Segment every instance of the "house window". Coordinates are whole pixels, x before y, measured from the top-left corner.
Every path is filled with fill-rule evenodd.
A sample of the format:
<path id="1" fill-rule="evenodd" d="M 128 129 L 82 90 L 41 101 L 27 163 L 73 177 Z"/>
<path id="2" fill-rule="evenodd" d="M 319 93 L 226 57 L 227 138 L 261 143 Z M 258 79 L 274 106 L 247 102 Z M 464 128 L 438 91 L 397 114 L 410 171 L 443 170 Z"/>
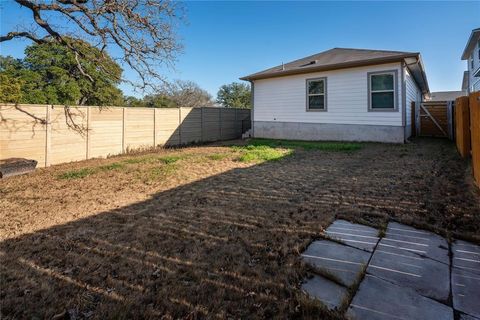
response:
<path id="1" fill-rule="evenodd" d="M 314 79 L 307 79 L 307 111 L 326 111 L 327 107 L 327 100 L 326 96 L 327 86 L 327 82 L 326 78 L 318 78 Z"/>
<path id="2" fill-rule="evenodd" d="M 368 84 L 369 106 L 369 111 L 394 111 L 397 109 L 396 106 L 396 85 L 397 71 L 393 71 L 377 72 L 368 74 Z"/>
<path id="3" fill-rule="evenodd" d="M 474 64 L 474 53 L 472 52 L 470 61 L 471 65 L 471 69 L 473 72 Z"/>

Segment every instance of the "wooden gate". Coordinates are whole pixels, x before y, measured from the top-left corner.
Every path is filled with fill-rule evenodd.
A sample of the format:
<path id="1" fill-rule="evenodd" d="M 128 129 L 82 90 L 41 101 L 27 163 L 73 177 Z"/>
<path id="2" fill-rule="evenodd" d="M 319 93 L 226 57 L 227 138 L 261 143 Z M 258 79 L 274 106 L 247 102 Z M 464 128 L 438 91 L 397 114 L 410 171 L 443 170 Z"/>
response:
<path id="1" fill-rule="evenodd" d="M 452 107 L 451 102 L 423 102 L 417 106 L 415 114 L 417 115 L 416 120 L 417 135 L 422 136 L 453 138 Z"/>

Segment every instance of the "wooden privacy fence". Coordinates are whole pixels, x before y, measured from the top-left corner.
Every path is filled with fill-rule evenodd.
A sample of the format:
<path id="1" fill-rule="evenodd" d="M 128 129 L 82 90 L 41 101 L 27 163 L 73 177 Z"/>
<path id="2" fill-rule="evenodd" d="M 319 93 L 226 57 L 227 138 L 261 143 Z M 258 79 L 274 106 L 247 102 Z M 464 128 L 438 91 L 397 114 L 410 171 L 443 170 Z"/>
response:
<path id="1" fill-rule="evenodd" d="M 455 122 L 456 130 L 456 142 L 457 148 L 462 157 L 472 156 L 472 165 L 473 175 L 478 186 L 480 187 L 480 92 L 474 92 L 469 95 L 469 97 L 461 97 L 456 99 L 455 114 L 456 118 Z"/>
<path id="2" fill-rule="evenodd" d="M 440 137 L 445 137 L 453 140 L 453 120 L 452 122 L 453 115 L 451 103 L 447 101 L 428 101 L 430 102 L 414 103 L 414 108 L 412 105 L 412 130 L 415 129 L 415 135 L 419 136 Z"/>
<path id="3" fill-rule="evenodd" d="M 250 109 L 212 108 L 134 108 L 112 107 L 72 107 L 45 105 L 14 105 L 2 104 L 0 108 L 0 160 L 15 157 L 25 158 L 37 160 L 40 167 L 56 164 L 124 153 L 130 150 L 160 146 L 169 146 L 240 138 L 250 118 Z"/>

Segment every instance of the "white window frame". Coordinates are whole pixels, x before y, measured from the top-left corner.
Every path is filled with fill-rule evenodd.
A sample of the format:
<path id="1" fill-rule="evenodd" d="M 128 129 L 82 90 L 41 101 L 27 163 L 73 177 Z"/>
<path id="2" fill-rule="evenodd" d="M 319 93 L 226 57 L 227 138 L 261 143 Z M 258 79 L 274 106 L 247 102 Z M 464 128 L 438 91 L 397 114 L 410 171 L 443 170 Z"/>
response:
<path id="1" fill-rule="evenodd" d="M 319 78 L 314 78 L 306 79 L 306 111 L 309 112 L 323 112 L 327 111 L 327 77 L 317 77 Z M 324 96 L 324 107 L 321 109 L 312 109 L 311 110 L 309 101 L 311 96 Z M 311 94 L 309 92 L 309 84 L 310 82 L 314 82 L 316 81 L 323 81 L 324 87 L 324 91 L 323 93 Z"/>
<path id="2" fill-rule="evenodd" d="M 373 112 L 397 112 L 398 110 L 398 70 L 386 70 L 384 71 L 371 72 L 367 73 L 368 91 L 368 111 Z M 394 98 L 394 104 L 392 108 L 372 108 L 372 93 L 381 93 L 383 92 L 393 92 Z M 372 76 L 379 75 L 385 75 L 385 74 L 393 76 L 393 89 L 389 90 L 371 90 Z"/>

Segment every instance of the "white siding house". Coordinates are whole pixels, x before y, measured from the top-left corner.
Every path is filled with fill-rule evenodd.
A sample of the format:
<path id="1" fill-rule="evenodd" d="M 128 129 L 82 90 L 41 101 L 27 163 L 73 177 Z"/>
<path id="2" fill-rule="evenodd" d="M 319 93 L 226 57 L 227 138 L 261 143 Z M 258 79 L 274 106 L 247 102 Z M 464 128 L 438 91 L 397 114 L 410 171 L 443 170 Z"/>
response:
<path id="1" fill-rule="evenodd" d="M 251 82 L 253 90 L 253 137 L 305 140 L 373 141 L 403 143 L 411 134 L 411 101 L 422 101 L 422 94 L 428 94 L 428 87 L 418 53 L 401 53 L 397 52 L 337 48 L 325 52 L 276 67 L 242 78 Z M 411 67 L 407 67 L 407 63 L 413 63 Z"/>
<path id="2" fill-rule="evenodd" d="M 462 55 L 462 60 L 467 60 L 467 77 L 468 81 L 467 86 L 468 92 L 480 91 L 480 28 L 473 30 L 468 41 L 464 51 Z"/>

